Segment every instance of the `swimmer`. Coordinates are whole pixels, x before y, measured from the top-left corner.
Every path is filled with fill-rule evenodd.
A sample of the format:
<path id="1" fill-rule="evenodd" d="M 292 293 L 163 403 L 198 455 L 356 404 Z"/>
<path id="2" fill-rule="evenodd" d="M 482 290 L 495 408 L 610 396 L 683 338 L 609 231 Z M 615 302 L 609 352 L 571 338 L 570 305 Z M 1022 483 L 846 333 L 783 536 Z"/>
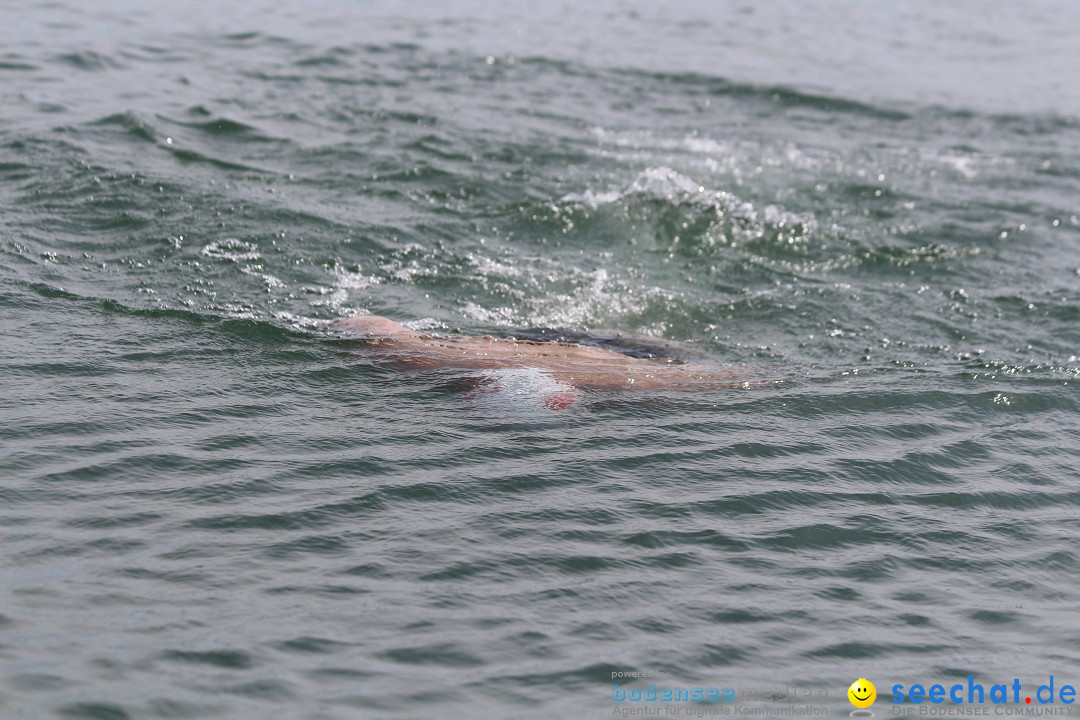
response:
<path id="1" fill-rule="evenodd" d="M 679 364 L 665 358 L 636 358 L 603 348 L 556 341 L 543 342 L 486 336 L 441 336 L 414 331 L 388 318 L 376 316 L 361 316 L 334 321 L 332 329 L 357 336 L 380 351 L 392 364 L 404 368 L 450 367 L 486 371 L 527 370 L 541 372 L 555 382 L 572 388 L 610 390 L 628 389 L 637 390 L 670 389 L 697 390 L 711 388 L 740 387 L 761 384 L 748 378 L 746 370 L 712 368 L 707 366 Z"/>

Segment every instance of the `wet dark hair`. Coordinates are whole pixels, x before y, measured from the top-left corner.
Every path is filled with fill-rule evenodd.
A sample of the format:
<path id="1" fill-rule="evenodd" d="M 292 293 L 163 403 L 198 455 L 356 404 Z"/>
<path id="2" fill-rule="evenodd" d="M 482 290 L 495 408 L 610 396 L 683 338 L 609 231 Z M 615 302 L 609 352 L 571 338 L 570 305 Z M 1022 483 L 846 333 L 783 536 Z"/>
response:
<path id="1" fill-rule="evenodd" d="M 538 342 L 563 342 L 609 349 L 631 357 L 640 359 L 659 358 L 675 359 L 671 346 L 645 341 L 639 338 L 630 338 L 618 334 L 613 336 L 596 334 L 584 331 L 559 328 L 531 328 L 508 332 L 509 338 Z"/>

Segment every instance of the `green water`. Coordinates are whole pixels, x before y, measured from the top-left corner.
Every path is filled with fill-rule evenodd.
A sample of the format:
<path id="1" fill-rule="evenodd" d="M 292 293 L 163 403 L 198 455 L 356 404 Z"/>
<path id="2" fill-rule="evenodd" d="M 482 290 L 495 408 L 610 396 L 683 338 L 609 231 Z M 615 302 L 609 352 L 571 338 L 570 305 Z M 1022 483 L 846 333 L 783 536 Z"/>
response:
<path id="1" fill-rule="evenodd" d="M 784 717 L 784 688 L 808 688 L 830 718 L 850 712 L 845 688 L 860 676 L 878 684 L 877 715 L 889 715 L 892 684 L 1021 683 L 1080 682 L 1077 444 L 1080 295 L 1080 101 L 1071 4 L 869 7 L 642 5 L 352 4 L 329 3 L 151 8 L 125 2 L 0 7 L 0 616 L 0 716 L 7 718 L 580 718 L 613 716 L 612 673 L 663 670 L 661 685 L 765 689 L 743 705 Z M 460 389 L 468 371 L 391 372 L 326 329 L 326 321 L 363 313 L 386 315 L 426 331 L 500 334 L 533 327 L 641 338 L 696 363 L 744 366 L 771 385 L 700 392 L 588 392 L 566 412 L 514 414 L 473 407 Z"/>

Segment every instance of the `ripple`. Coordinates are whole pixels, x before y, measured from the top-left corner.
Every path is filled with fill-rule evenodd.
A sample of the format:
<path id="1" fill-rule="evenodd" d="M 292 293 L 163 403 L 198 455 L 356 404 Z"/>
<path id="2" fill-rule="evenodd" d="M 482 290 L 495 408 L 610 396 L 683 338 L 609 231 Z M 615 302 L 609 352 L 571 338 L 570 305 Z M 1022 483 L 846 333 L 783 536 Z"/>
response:
<path id="1" fill-rule="evenodd" d="M 165 660 L 184 663 L 203 664 L 228 670 L 247 669 L 255 665 L 254 659 L 247 652 L 230 650 L 196 651 L 167 650 L 161 653 L 161 658 Z"/>
<path id="2" fill-rule="evenodd" d="M 79 70 L 97 72 L 124 67 L 119 61 L 107 55 L 93 51 L 83 50 L 85 51 L 65 53 L 55 56 L 55 61 Z"/>

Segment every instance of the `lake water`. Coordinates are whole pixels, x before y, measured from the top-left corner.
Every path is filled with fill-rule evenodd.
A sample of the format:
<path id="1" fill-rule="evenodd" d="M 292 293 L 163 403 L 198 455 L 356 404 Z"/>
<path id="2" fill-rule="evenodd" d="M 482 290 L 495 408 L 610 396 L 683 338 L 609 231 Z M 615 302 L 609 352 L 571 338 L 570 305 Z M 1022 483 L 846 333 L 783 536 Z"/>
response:
<path id="1" fill-rule="evenodd" d="M 1080 6 L 1073 3 L 640 3 L 392 2 L 58 3 L 0 3 L 0 713 L 2 718 L 602 718 L 631 709 L 709 713 L 733 704 L 618 701 L 616 693 L 659 687 L 732 687 L 744 707 L 776 718 L 804 704 L 846 717 L 848 684 L 863 676 L 878 684 L 877 715 L 890 714 L 890 686 L 962 682 L 1079 682 L 1080 377 Z M 464 371 L 388 372 L 368 352 L 326 330 L 326 321 L 370 312 L 432 332 L 500 335 L 545 327 L 663 345 L 690 362 L 744 368 L 765 385 L 691 392 L 586 392 L 567 410 L 514 412 L 469 401 Z"/>

